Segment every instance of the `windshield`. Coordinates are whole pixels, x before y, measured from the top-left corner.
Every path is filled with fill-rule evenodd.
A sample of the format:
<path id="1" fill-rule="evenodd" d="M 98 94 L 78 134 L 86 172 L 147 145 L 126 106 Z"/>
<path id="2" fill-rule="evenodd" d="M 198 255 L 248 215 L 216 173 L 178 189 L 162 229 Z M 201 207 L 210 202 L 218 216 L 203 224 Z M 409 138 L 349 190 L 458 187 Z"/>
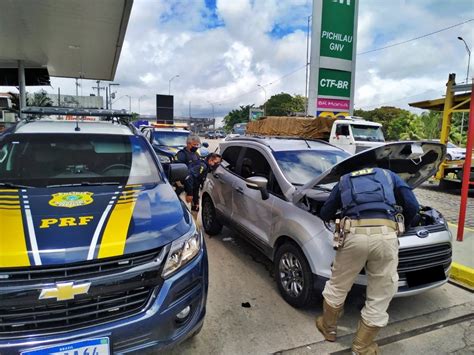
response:
<path id="1" fill-rule="evenodd" d="M 273 154 L 277 162 L 288 181 L 294 185 L 303 185 L 344 159 L 350 156 L 348 152 L 332 150 L 328 151 L 316 150 L 305 150 L 303 151 L 284 151 L 274 152 Z"/>
<path id="2" fill-rule="evenodd" d="M 186 140 L 189 135 L 189 132 L 177 131 L 154 131 L 153 136 L 154 140 L 154 144 L 173 147 L 181 147 L 186 146 Z"/>
<path id="3" fill-rule="evenodd" d="M 351 125 L 355 141 L 369 141 L 384 142 L 384 137 L 382 132 L 381 127 L 377 126 L 363 125 L 355 124 Z"/>
<path id="4" fill-rule="evenodd" d="M 457 148 L 459 147 L 450 142 L 448 142 L 447 145 L 448 148 Z"/>
<path id="5" fill-rule="evenodd" d="M 236 134 L 245 135 L 246 127 L 246 123 L 242 123 L 238 124 L 235 124 L 233 127 L 232 132 Z"/>
<path id="6" fill-rule="evenodd" d="M 161 181 L 158 169 L 143 139 L 139 137 L 131 136 L 88 134 L 17 134 L 6 137 L 0 141 L 0 183 L 41 187 L 56 185 L 83 184 L 142 184 L 157 183 Z"/>

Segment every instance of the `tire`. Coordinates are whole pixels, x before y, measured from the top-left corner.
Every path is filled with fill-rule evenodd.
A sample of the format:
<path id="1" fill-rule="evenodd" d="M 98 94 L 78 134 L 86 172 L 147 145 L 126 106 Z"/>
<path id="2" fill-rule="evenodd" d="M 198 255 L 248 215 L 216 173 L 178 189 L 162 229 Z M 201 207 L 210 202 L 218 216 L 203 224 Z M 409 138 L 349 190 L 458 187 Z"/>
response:
<path id="1" fill-rule="evenodd" d="M 212 236 L 220 233 L 223 227 L 222 222 L 218 221 L 216 211 L 213 202 L 209 196 L 205 195 L 202 202 L 202 219 L 203 227 L 206 233 Z"/>
<path id="2" fill-rule="evenodd" d="M 275 278 L 280 292 L 285 301 L 294 307 L 299 308 L 307 306 L 313 299 L 315 292 L 313 285 L 313 276 L 307 260 L 300 248 L 296 245 L 292 243 L 285 243 L 277 250 L 274 261 Z"/>

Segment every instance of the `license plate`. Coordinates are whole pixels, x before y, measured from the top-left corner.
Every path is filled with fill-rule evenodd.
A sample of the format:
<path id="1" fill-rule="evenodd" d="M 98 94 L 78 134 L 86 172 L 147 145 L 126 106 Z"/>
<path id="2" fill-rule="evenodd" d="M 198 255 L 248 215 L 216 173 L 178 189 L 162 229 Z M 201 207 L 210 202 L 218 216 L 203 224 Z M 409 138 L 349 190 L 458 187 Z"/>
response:
<path id="1" fill-rule="evenodd" d="M 445 280 L 446 276 L 442 265 L 422 270 L 411 272 L 407 272 L 406 276 L 407 280 L 408 287 L 414 287 L 439 281 Z"/>
<path id="2" fill-rule="evenodd" d="M 21 355 L 90 355 L 109 355 L 110 353 L 109 338 L 105 337 L 103 338 L 91 339 L 51 346 L 40 348 L 33 349 L 22 352 Z"/>

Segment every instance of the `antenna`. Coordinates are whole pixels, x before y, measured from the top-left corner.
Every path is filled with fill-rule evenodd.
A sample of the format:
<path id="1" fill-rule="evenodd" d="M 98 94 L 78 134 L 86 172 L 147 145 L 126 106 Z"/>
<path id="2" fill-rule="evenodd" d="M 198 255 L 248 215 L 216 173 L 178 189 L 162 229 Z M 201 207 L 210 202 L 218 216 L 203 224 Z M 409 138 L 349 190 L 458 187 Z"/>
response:
<path id="1" fill-rule="evenodd" d="M 81 130 L 79 126 L 79 120 L 76 120 L 76 124 L 75 131 L 80 131 Z"/>

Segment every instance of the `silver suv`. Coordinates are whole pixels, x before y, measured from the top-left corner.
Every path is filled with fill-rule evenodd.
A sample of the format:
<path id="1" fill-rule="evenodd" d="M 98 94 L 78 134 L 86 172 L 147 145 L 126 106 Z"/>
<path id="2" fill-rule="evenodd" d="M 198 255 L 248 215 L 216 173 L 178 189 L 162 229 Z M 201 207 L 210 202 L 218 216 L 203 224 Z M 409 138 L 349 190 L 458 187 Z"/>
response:
<path id="1" fill-rule="evenodd" d="M 207 180 L 203 190 L 202 215 L 204 230 L 211 235 L 219 234 L 224 223 L 241 233 L 274 263 L 276 281 L 283 298 L 294 307 L 301 307 L 309 303 L 313 295 L 319 294 L 324 283 L 330 276 L 332 263 L 335 253 L 332 247 L 333 226 L 322 221 L 318 215 L 321 207 L 340 176 L 350 171 L 373 165 L 393 170 L 412 187 L 417 186 L 434 174 L 445 155 L 445 146 L 431 142 L 401 142 L 388 144 L 351 156 L 343 150 L 324 142 L 298 139 L 238 137 L 219 144 L 224 162 Z M 416 224 L 400 237 L 398 296 L 412 295 L 440 286 L 447 281 L 451 260 L 451 234 L 441 213 L 427 206 L 423 206 Z M 365 285 L 367 280 L 362 269 L 355 284 Z"/>

